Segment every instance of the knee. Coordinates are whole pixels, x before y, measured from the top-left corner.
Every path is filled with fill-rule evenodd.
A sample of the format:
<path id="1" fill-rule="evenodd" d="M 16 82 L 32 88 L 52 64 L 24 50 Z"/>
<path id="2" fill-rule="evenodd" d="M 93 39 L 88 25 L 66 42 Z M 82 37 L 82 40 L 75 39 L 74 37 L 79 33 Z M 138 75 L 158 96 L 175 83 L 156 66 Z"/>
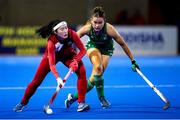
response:
<path id="1" fill-rule="evenodd" d="M 78 77 L 78 79 L 83 79 L 81 80 L 85 79 L 86 81 L 86 70 L 83 64 L 81 64 L 80 63 L 79 68 L 76 72 L 76 74 Z"/>
<path id="2" fill-rule="evenodd" d="M 102 74 L 103 72 L 103 66 L 101 65 L 95 65 L 94 67 L 96 71 L 96 74 Z"/>
<path id="3" fill-rule="evenodd" d="M 86 76 L 86 70 L 83 66 L 80 70 L 80 74 L 83 76 Z"/>

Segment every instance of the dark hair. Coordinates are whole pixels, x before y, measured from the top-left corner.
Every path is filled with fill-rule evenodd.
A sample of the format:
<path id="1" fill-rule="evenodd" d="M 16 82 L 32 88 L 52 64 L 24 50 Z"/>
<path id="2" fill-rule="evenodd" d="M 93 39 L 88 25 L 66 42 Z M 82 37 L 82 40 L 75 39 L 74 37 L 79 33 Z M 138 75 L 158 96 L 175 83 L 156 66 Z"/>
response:
<path id="1" fill-rule="evenodd" d="M 42 37 L 42 38 L 46 38 L 50 36 L 51 35 L 53 31 L 53 27 L 57 25 L 57 24 L 61 22 L 62 21 L 57 19 L 55 20 L 54 20 L 48 23 L 47 25 L 43 26 L 36 30 L 36 33 Z"/>
<path id="2" fill-rule="evenodd" d="M 91 16 L 99 17 L 103 17 L 105 20 L 106 15 L 105 17 L 105 13 L 102 7 L 100 6 L 96 6 L 92 11 Z"/>

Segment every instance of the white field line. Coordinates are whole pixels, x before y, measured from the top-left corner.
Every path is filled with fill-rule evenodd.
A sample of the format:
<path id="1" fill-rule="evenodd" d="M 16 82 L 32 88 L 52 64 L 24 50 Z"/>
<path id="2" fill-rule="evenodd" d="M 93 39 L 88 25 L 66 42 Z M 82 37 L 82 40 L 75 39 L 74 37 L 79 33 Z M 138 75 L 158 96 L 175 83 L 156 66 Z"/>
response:
<path id="1" fill-rule="evenodd" d="M 114 89 L 119 88 L 117 89 L 122 88 L 145 88 L 150 86 L 147 85 L 109 85 L 105 86 L 105 88 L 112 89 L 113 88 Z M 0 90 L 22 90 L 26 89 L 26 87 L 0 87 Z M 180 87 L 180 85 L 176 84 L 178 85 L 167 84 L 169 85 L 155 85 L 156 87 L 161 88 L 169 88 Z M 45 89 L 43 90 L 50 89 L 56 89 L 56 86 L 42 86 L 41 88 L 41 86 L 37 89 Z M 64 89 L 74 89 L 77 87 L 75 86 L 64 86 Z"/>

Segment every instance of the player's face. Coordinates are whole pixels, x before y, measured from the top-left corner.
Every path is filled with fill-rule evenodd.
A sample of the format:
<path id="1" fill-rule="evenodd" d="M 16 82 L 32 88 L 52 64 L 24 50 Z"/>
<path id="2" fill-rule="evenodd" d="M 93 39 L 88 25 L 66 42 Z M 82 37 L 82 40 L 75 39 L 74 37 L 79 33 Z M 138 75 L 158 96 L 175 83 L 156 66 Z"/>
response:
<path id="1" fill-rule="evenodd" d="M 67 25 L 62 25 L 64 26 L 59 27 L 56 32 L 57 35 L 64 39 L 66 39 L 68 36 L 68 29 Z"/>
<path id="2" fill-rule="evenodd" d="M 92 26 L 96 32 L 100 31 L 103 27 L 105 22 L 103 17 L 97 17 L 93 16 L 91 19 L 91 22 Z"/>

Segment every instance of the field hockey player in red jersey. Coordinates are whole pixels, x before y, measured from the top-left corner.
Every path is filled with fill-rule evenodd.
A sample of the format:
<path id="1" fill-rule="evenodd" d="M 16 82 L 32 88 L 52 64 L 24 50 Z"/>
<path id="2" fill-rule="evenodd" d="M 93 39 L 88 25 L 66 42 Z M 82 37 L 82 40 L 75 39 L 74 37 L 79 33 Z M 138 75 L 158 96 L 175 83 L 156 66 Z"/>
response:
<path id="1" fill-rule="evenodd" d="M 86 71 L 83 63 L 81 59 L 86 54 L 86 50 L 80 39 L 76 33 L 76 32 L 69 28 L 66 21 L 54 20 L 49 23 L 49 24 L 42 27 L 35 32 L 40 35 L 43 38 L 47 38 L 47 46 L 44 54 L 37 70 L 34 77 L 27 87 L 20 103 L 17 104 L 13 110 L 16 112 L 21 112 L 23 109 L 28 103 L 30 99 L 45 78 L 47 74 L 51 71 L 56 79 L 58 85 L 63 85 L 63 81 L 60 76 L 59 72 L 57 71 L 56 64 L 60 61 L 66 66 L 76 73 L 78 79 L 77 81 L 78 101 L 78 107 L 77 111 L 80 112 L 85 111 L 89 109 L 89 104 L 88 106 L 85 102 L 85 98 L 87 87 Z M 78 48 L 79 52 L 76 51 L 76 48 Z"/>

